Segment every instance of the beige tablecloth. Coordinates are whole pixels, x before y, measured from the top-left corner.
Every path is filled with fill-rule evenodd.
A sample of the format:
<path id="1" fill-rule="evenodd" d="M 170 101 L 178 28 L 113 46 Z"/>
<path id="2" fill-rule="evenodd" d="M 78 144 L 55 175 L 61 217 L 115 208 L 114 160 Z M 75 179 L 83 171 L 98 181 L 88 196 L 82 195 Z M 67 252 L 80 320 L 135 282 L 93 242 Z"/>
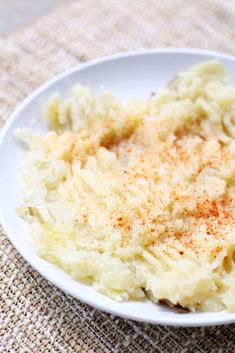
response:
<path id="1" fill-rule="evenodd" d="M 10 113 L 23 98 L 46 80 L 68 68 L 93 58 L 118 52 L 137 48 L 170 46 L 179 47 L 185 46 L 219 50 L 235 54 L 235 2 L 231 0 L 165 0 L 78 0 L 48 15 L 25 29 L 6 38 L 0 37 L 0 118 L 2 123 L 8 118 Z M 7 239 L 3 231 L 0 235 L 0 352 L 44 352 L 59 352 L 63 353 L 82 352 L 120 352 L 124 353 L 131 352 L 162 352 L 207 352 L 212 353 L 235 352 L 235 325 L 211 328 L 169 328 L 123 320 L 98 311 L 66 295 L 50 284 L 25 262 Z"/>

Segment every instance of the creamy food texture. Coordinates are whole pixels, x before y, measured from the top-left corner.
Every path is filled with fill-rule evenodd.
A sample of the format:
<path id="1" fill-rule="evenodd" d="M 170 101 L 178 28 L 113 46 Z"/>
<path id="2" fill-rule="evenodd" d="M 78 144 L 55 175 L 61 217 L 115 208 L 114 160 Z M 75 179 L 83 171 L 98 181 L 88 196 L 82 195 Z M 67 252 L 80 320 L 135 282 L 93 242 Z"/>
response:
<path id="1" fill-rule="evenodd" d="M 28 150 L 21 173 L 21 184 L 24 203 L 17 212 L 29 222 L 33 239 L 39 256 L 59 266 L 76 279 L 92 283 L 95 289 L 117 300 L 142 298 L 147 294 L 155 302 L 165 299 L 194 311 L 217 311 L 225 309 L 235 313 L 235 87 L 227 84 L 224 70 L 219 61 L 210 61 L 193 67 L 187 71 L 179 73 L 169 85 L 146 100 L 136 99 L 124 106 L 107 92 L 103 90 L 95 99 L 88 88 L 76 85 L 68 98 L 63 100 L 59 95 L 53 96 L 47 104 L 46 115 L 51 131 L 41 135 L 25 130 L 18 131 L 16 136 L 26 143 Z"/>

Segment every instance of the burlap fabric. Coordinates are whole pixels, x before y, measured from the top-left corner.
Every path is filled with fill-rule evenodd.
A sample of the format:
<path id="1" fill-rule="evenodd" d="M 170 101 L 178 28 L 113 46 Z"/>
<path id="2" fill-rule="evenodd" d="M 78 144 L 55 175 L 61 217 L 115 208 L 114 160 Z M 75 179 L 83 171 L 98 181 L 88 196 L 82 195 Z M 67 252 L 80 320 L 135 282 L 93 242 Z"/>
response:
<path id="1" fill-rule="evenodd" d="M 46 80 L 66 69 L 93 58 L 118 52 L 145 47 L 173 46 L 178 47 L 185 46 L 215 49 L 235 54 L 234 39 L 235 3 L 231 1 L 217 0 L 212 1 L 200 0 L 189 1 L 183 0 L 127 0 L 79 0 L 65 6 L 41 19 L 27 28 L 6 38 L 0 38 L 0 118 L 2 123 L 8 118 L 11 111 L 25 96 Z M 235 325 L 211 328 L 170 328 L 138 323 L 117 318 L 93 309 L 64 294 L 45 280 L 25 262 L 7 239 L 2 230 L 0 239 L 0 352 L 35 352 L 88 353 L 115 352 L 147 352 L 208 352 L 212 353 L 235 352 Z"/>

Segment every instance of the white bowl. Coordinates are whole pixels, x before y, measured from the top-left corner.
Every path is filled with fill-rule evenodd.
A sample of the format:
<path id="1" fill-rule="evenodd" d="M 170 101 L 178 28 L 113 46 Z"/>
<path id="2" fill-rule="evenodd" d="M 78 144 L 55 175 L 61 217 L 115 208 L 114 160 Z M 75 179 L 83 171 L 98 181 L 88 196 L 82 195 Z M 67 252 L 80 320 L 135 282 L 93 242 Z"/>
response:
<path id="1" fill-rule="evenodd" d="M 15 209 L 21 202 L 21 197 L 19 189 L 19 171 L 25 152 L 15 139 L 13 133 L 18 128 L 29 127 L 34 130 L 41 131 L 46 130 L 42 117 L 42 107 L 53 92 L 58 91 L 64 96 L 68 94 L 73 85 L 78 82 L 91 87 L 93 92 L 97 92 L 102 85 L 111 91 L 113 95 L 118 97 L 122 100 L 126 100 L 134 96 L 143 97 L 148 97 L 151 91 L 165 86 L 177 72 L 199 62 L 214 58 L 219 58 L 230 73 L 231 82 L 235 83 L 235 58 L 231 56 L 214 52 L 190 49 L 160 49 L 158 50 L 146 50 L 134 53 L 116 55 L 112 57 L 97 60 L 68 71 L 48 82 L 31 94 L 14 112 L 1 132 L 0 145 L 0 221 L 11 241 L 23 257 L 43 276 L 65 292 L 80 300 L 97 308 L 124 318 L 158 324 L 181 326 L 199 326 L 223 324 L 235 322 L 235 314 L 225 312 L 213 313 L 196 313 L 180 314 L 173 312 L 169 309 L 148 301 L 116 302 L 105 296 L 96 292 L 89 286 L 75 281 L 60 269 L 38 257 L 34 252 L 29 241 L 29 229 L 27 223 L 17 216 Z"/>

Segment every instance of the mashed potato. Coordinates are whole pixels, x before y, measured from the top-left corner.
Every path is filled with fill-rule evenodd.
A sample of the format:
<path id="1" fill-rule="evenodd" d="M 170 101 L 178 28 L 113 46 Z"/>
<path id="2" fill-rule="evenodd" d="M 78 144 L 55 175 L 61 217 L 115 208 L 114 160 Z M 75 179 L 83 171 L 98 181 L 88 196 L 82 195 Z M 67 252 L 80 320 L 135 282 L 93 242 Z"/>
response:
<path id="1" fill-rule="evenodd" d="M 155 302 L 164 299 L 194 311 L 217 311 L 225 309 L 235 313 L 235 87 L 226 84 L 226 75 L 219 61 L 210 61 L 196 66 L 187 71 L 179 73 L 169 85 L 146 100 L 135 100 L 123 106 L 105 90 L 95 99 L 88 88 L 76 84 L 70 97 L 64 100 L 58 95 L 51 98 L 46 109 L 46 115 L 51 131 L 41 135 L 25 130 L 18 131 L 16 136 L 26 143 L 28 149 L 21 175 L 22 192 L 24 204 L 18 208 L 18 213 L 30 223 L 32 236 L 39 256 L 59 266 L 76 279 L 91 283 L 95 289 L 117 300 L 142 298 L 147 294 Z"/>

